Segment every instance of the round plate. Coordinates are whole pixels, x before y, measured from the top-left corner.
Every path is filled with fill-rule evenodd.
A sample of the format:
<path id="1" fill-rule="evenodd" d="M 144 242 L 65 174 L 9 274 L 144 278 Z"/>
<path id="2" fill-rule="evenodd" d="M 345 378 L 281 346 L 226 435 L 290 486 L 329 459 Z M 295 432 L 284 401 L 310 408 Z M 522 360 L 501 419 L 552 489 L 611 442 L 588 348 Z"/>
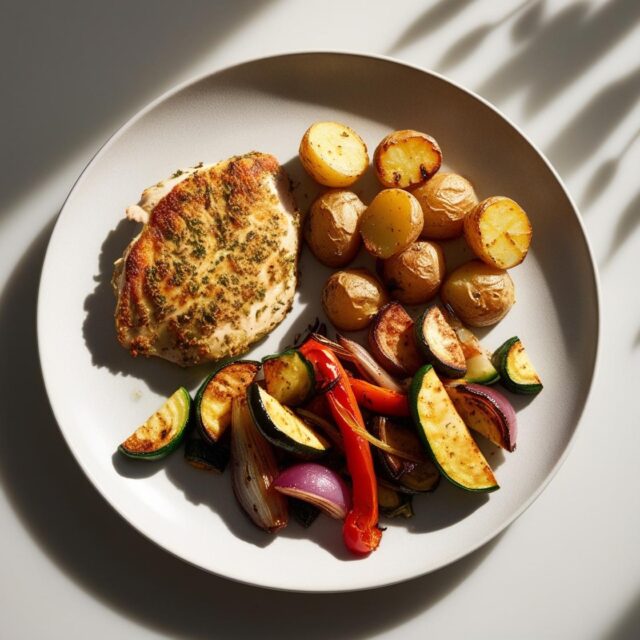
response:
<path id="1" fill-rule="evenodd" d="M 563 460 L 586 401 L 594 369 L 598 339 L 598 301 L 595 268 L 577 212 L 554 170 L 525 137 L 489 104 L 440 76 L 390 60 L 350 54 L 310 53 L 274 57 L 241 64 L 187 84 L 158 99 L 119 130 L 91 161 L 69 196 L 52 235 L 43 269 L 38 310 L 38 334 L 42 368 L 51 404 L 68 445 L 92 483 L 126 520 L 164 549 L 210 572 L 251 584 L 302 591 L 331 591 L 367 588 L 401 581 L 440 568 L 482 545 L 513 521 L 537 496 Z M 137 201 L 142 189 L 173 173 L 174 169 L 259 149 L 276 155 L 292 175 L 300 208 L 304 211 L 317 190 L 305 176 L 296 157 L 300 138 L 310 123 L 318 120 L 344 121 L 361 134 L 371 151 L 383 136 L 393 129 L 410 128 L 428 132 L 440 142 L 446 165 L 471 179 L 480 198 L 498 194 L 515 198 L 530 215 L 534 231 L 533 246 L 524 264 L 512 270 L 518 300 L 508 317 L 484 336 L 485 345 L 495 348 L 511 335 L 520 335 L 546 386 L 532 402 L 515 398 L 520 426 L 518 448 L 512 455 L 482 444 L 502 488 L 488 496 L 467 493 L 442 480 L 437 492 L 414 499 L 414 519 L 387 522 L 380 548 L 368 558 L 355 560 L 343 549 L 340 524 L 322 516 L 306 531 L 294 522 L 274 536 L 255 529 L 235 503 L 227 473 L 218 477 L 187 466 L 180 452 L 159 463 L 144 463 L 122 459 L 115 447 L 181 384 L 194 390 L 206 373 L 206 367 L 186 370 L 158 359 L 133 359 L 116 342 L 113 320 L 114 298 L 110 283 L 113 264 L 138 230 L 136 224 L 122 220 L 126 205 Z M 302 255 L 301 280 L 293 311 L 275 331 L 247 355 L 259 357 L 280 350 L 321 313 L 319 287 L 329 273 L 304 250 Z M 376 183 L 369 174 L 355 188 L 369 199 Z M 446 249 L 450 261 L 462 260 L 465 250 L 455 243 Z"/>

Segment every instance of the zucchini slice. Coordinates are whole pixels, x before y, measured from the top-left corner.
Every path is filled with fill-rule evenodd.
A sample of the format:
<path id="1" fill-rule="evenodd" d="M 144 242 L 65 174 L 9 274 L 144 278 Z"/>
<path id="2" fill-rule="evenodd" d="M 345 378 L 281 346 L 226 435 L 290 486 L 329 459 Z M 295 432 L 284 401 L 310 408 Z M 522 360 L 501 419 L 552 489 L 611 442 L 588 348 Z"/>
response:
<path id="1" fill-rule="evenodd" d="M 230 448 L 226 439 L 222 441 L 212 444 L 207 442 L 194 431 L 187 436 L 185 440 L 184 456 L 186 461 L 195 468 L 216 473 L 223 473 L 227 466 L 230 458 Z"/>
<path id="2" fill-rule="evenodd" d="M 441 310 L 438 306 L 433 306 L 427 309 L 415 325 L 417 342 L 430 363 L 435 367 L 437 371 L 448 377 L 455 378 L 463 377 L 467 373 L 465 356 L 456 333 L 449 324 Z"/>
<path id="3" fill-rule="evenodd" d="M 543 387 L 542 383 L 525 350 L 518 336 L 511 338 L 498 348 L 493 356 L 493 363 L 500 373 L 502 383 L 508 390 L 519 394 L 534 395 L 540 392 Z"/>
<path id="4" fill-rule="evenodd" d="M 497 370 L 492 363 L 490 357 L 484 353 L 479 353 L 466 359 L 467 371 L 464 377 L 465 382 L 487 385 L 493 384 L 499 380 L 500 376 Z"/>
<path id="5" fill-rule="evenodd" d="M 128 438 L 120 444 L 119 451 L 128 457 L 145 460 L 155 460 L 163 458 L 176 449 L 182 440 L 189 419 L 191 403 L 191 397 L 185 388 L 181 387 L 172 394 L 156 412 L 151 416 Z"/>
<path id="6" fill-rule="evenodd" d="M 454 484 L 468 491 L 483 492 L 493 491 L 500 488 L 491 469 L 462 419 L 457 412 L 443 385 L 431 365 L 425 365 L 413 378 L 410 393 L 410 405 L 414 421 L 420 436 L 443 475 Z"/>
<path id="7" fill-rule="evenodd" d="M 388 518 L 392 518 L 400 516 L 407 518 L 413 517 L 412 499 L 411 495 L 403 494 L 379 482 L 377 486 L 379 511 L 382 515 Z"/>
<path id="8" fill-rule="evenodd" d="M 417 463 L 386 452 L 376 448 L 376 450 L 382 473 L 393 482 L 396 490 L 406 493 L 419 493 L 433 491 L 439 485 L 440 475 L 438 469 L 431 459 L 425 454 L 424 448 L 415 430 L 409 425 L 401 424 L 377 415 L 372 422 L 372 430 L 379 439 L 399 450 L 412 454 L 414 458 L 425 457 L 423 462 Z"/>
<path id="9" fill-rule="evenodd" d="M 224 362 L 215 369 L 204 381 L 197 392 L 195 402 L 195 409 L 196 423 L 205 441 L 213 445 L 218 442 L 231 422 L 231 406 L 233 398 L 244 395 L 248 386 L 252 383 L 261 365 L 257 361 L 240 361 Z"/>
<path id="10" fill-rule="evenodd" d="M 317 433 L 307 424 L 290 410 L 279 402 L 258 384 L 254 383 L 249 386 L 247 394 L 248 405 L 254 421 L 265 438 L 275 445 L 292 453 L 312 458 L 322 455 L 328 451 L 330 447 L 329 442 Z"/>
<path id="11" fill-rule="evenodd" d="M 315 378 L 312 366 L 305 357 L 294 348 L 276 356 L 269 356 L 263 359 L 263 371 L 267 392 L 282 404 L 293 407 L 303 404 L 311 397 L 315 386 Z"/>

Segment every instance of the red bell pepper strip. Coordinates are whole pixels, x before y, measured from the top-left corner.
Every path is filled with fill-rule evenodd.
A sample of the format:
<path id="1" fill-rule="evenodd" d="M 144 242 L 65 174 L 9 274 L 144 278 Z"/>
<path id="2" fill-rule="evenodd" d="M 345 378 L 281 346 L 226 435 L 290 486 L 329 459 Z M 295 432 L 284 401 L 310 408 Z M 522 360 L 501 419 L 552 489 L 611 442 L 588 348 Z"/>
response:
<path id="1" fill-rule="evenodd" d="M 340 429 L 343 439 L 347 467 L 353 483 L 352 507 L 345 520 L 343 527 L 343 538 L 346 546 L 353 554 L 360 555 L 367 554 L 378 547 L 382 533 L 378 526 L 378 509 L 377 484 L 370 447 L 366 441 L 354 432 L 351 423 L 364 431 L 365 425 L 348 378 L 338 359 L 330 349 L 311 338 L 300 349 L 301 353 L 313 364 L 317 379 L 326 390 L 324 395 L 334 420 Z"/>
<path id="2" fill-rule="evenodd" d="M 408 417 L 410 414 L 407 395 L 393 390 L 383 388 L 363 380 L 352 377 L 349 381 L 355 397 L 359 405 L 364 408 L 375 413 L 390 416 Z"/>

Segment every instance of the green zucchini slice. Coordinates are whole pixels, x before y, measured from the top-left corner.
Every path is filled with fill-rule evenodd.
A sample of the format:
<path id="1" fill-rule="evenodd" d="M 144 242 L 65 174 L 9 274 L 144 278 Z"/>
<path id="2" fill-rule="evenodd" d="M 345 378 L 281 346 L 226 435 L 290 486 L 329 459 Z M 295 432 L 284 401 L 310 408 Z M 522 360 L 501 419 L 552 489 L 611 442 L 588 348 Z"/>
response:
<path id="1" fill-rule="evenodd" d="M 163 458 L 176 449 L 182 440 L 190 416 L 191 399 L 187 390 L 181 387 L 165 401 L 163 405 L 151 416 L 128 438 L 120 444 L 119 451 L 129 457 L 144 460 L 155 460 Z"/>
<path id="2" fill-rule="evenodd" d="M 193 431 L 186 437 L 185 441 L 184 456 L 186 461 L 195 468 L 216 473 L 223 473 L 227 466 L 230 458 L 230 448 L 226 439 L 213 444 L 207 442 Z"/>
<path id="3" fill-rule="evenodd" d="M 439 372 L 448 377 L 457 378 L 463 377 L 467 373 L 465 357 L 456 333 L 449 324 L 441 310 L 438 306 L 432 306 L 426 310 L 415 325 L 417 342 L 427 359 Z"/>
<path id="4" fill-rule="evenodd" d="M 377 483 L 378 504 L 380 513 L 387 518 L 401 517 L 408 518 L 413 517 L 412 499 L 411 495 L 403 494 L 391 488 L 380 482 Z"/>
<path id="5" fill-rule="evenodd" d="M 196 424 L 204 440 L 210 444 L 215 445 L 225 432 L 231 421 L 231 405 L 233 398 L 244 395 L 248 386 L 252 383 L 261 366 L 259 362 L 241 360 L 239 361 L 225 362 L 214 370 L 204 381 L 196 394 L 195 407 Z"/>
<path id="6" fill-rule="evenodd" d="M 499 380 L 500 376 L 497 370 L 492 363 L 488 355 L 484 353 L 479 353 L 466 359 L 467 371 L 464 377 L 465 382 L 487 385 L 491 385 Z"/>
<path id="7" fill-rule="evenodd" d="M 300 405 L 307 401 L 313 393 L 315 382 L 313 368 L 306 358 L 296 350 L 292 349 L 281 354 L 263 359 L 263 371 L 267 392 L 282 404 L 292 407 Z"/>
<path id="8" fill-rule="evenodd" d="M 534 395 L 540 392 L 543 387 L 542 383 L 525 350 L 519 338 L 515 336 L 508 340 L 496 350 L 493 356 L 493 363 L 500 373 L 502 383 L 508 390 L 519 394 Z"/>
<path id="9" fill-rule="evenodd" d="M 481 492 L 493 491 L 499 488 L 494 474 L 462 419 L 457 412 L 444 387 L 431 365 L 426 365 L 414 375 L 409 395 L 412 414 L 419 435 L 443 475 L 454 484 L 468 491 Z"/>
<path id="10" fill-rule="evenodd" d="M 247 395 L 249 407 L 254 421 L 265 438 L 275 445 L 292 453 L 307 457 L 316 457 L 322 455 L 328 451 L 330 447 L 329 442 L 317 433 L 307 424 L 290 410 L 279 402 L 257 383 L 252 383 L 249 388 Z"/>

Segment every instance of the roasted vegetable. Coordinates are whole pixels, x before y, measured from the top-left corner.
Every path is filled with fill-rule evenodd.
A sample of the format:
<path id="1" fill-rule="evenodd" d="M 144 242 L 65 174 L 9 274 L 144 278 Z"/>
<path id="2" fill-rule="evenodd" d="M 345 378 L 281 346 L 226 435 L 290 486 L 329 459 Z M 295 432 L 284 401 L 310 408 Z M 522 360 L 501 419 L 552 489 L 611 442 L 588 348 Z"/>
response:
<path id="1" fill-rule="evenodd" d="M 322 293 L 322 301 L 323 307 L 329 319 L 336 328 L 347 331 L 354 331 L 362 329 L 368 326 L 381 307 L 387 302 L 387 295 L 381 283 L 367 269 L 348 269 L 333 273 L 328 279 L 324 286 Z"/>
<path id="2" fill-rule="evenodd" d="M 350 384 L 357 402 L 360 407 L 377 414 L 388 416 L 408 417 L 410 414 L 407 395 L 403 393 L 378 386 L 357 378 L 350 378 Z"/>
<path id="3" fill-rule="evenodd" d="M 412 130 L 400 130 L 387 135 L 380 143 L 374 153 L 374 165 L 377 177 L 383 186 L 390 187 L 406 188 L 422 184 L 439 170 L 442 160 L 442 153 L 436 140 L 427 134 Z"/>
<path id="4" fill-rule="evenodd" d="M 365 171 L 369 164 L 369 159 L 366 145 L 357 133 L 347 126 L 334 122 L 316 122 L 305 133 L 299 146 L 299 155 L 301 163 L 310 176 L 320 184 L 331 187 L 347 187 L 354 183 Z"/>
<path id="5" fill-rule="evenodd" d="M 163 458 L 176 449 L 182 440 L 190 414 L 191 399 L 187 390 L 181 387 L 164 402 L 162 406 L 139 427 L 118 448 L 121 453 L 129 457 L 142 460 L 155 460 Z"/>
<path id="6" fill-rule="evenodd" d="M 289 409 L 281 404 L 257 383 L 253 383 L 248 389 L 247 396 L 250 411 L 253 419 L 263 436 L 273 444 L 290 452 L 307 457 L 316 457 L 325 454 L 330 447 L 328 441 L 317 433 L 307 424 Z"/>
<path id="7" fill-rule="evenodd" d="M 264 358 L 262 363 L 265 385 L 267 392 L 282 404 L 291 407 L 295 407 L 307 401 L 313 393 L 315 382 L 312 365 L 296 350 L 290 349 L 281 354 Z"/>
<path id="8" fill-rule="evenodd" d="M 384 417 L 377 416 L 373 419 L 371 427 L 374 434 L 395 449 L 405 452 L 420 461 L 416 462 L 378 449 L 376 453 L 383 473 L 392 481 L 399 491 L 407 493 L 417 493 L 434 491 L 439 483 L 440 473 L 434 463 L 428 456 L 419 438 L 413 425 L 399 424 Z"/>
<path id="9" fill-rule="evenodd" d="M 234 397 L 244 396 L 247 388 L 254 379 L 260 368 L 260 363 L 252 361 L 236 361 L 224 363 L 216 369 L 204 380 L 196 395 L 195 404 L 195 411 L 196 423 L 205 441 L 214 444 L 221 438 L 231 421 L 231 404 Z"/>
<path id="10" fill-rule="evenodd" d="M 425 241 L 418 241 L 411 244 L 402 251 L 383 261 L 381 270 L 384 283 L 389 291 L 391 297 L 405 304 L 415 305 L 425 303 L 436 295 L 445 276 L 446 269 L 444 255 L 440 246 L 436 243 Z"/>
<path id="11" fill-rule="evenodd" d="M 419 200 L 424 216 L 424 222 L 422 237 L 433 239 L 449 239 L 459 237 L 463 232 L 463 223 L 465 216 L 473 210 L 479 201 L 470 182 L 458 174 L 439 172 L 424 184 L 413 190 L 413 195 Z"/>
<path id="12" fill-rule="evenodd" d="M 384 484 L 378 482 L 378 500 L 380 512 L 382 515 L 388 518 L 402 517 L 407 518 L 413 517 L 412 499 L 411 495 L 400 493 Z"/>
<path id="13" fill-rule="evenodd" d="M 288 507 L 286 497 L 274 489 L 273 483 L 279 472 L 274 452 L 268 441 L 261 435 L 253 421 L 245 397 L 234 397 L 232 404 L 231 451 L 232 463 L 232 486 L 238 503 L 256 526 L 268 532 L 273 532 L 286 526 L 288 522 Z"/>
<path id="14" fill-rule="evenodd" d="M 376 257 L 385 259 L 405 249 L 419 237 L 423 226 L 423 217 L 422 210 L 416 198 L 408 192 L 397 188 L 381 190 L 375 197 L 360 218 L 360 231 L 366 250 Z"/>
<path id="15" fill-rule="evenodd" d="M 355 193 L 344 190 L 330 190 L 319 196 L 312 205 L 308 214 L 304 230 L 306 242 L 317 259 L 323 264 L 330 267 L 343 267 L 353 260 L 357 254 L 361 243 L 361 237 L 359 233 L 359 219 L 366 207 Z"/>
<path id="16" fill-rule="evenodd" d="M 479 384 L 462 384 L 453 383 L 444 385 L 458 413 L 469 428 L 481 434 L 498 446 L 509 451 L 515 450 L 517 433 L 517 420 L 515 411 L 506 397 L 494 389 Z"/>
<path id="17" fill-rule="evenodd" d="M 427 359 L 439 372 L 448 377 L 457 378 L 464 376 L 466 372 L 466 361 L 459 341 L 455 331 L 450 326 L 441 310 L 438 306 L 432 306 L 425 311 L 415 325 L 416 340 L 423 351 Z"/>
<path id="18" fill-rule="evenodd" d="M 227 466 L 230 458 L 230 450 L 229 443 L 227 439 L 220 440 L 214 444 L 209 443 L 202 438 L 197 430 L 192 430 L 185 438 L 184 457 L 186 461 L 195 468 L 216 473 L 223 473 Z"/>
<path id="19" fill-rule="evenodd" d="M 493 357 L 493 362 L 500 374 L 501 382 L 506 388 L 515 393 L 530 395 L 534 395 L 542 391 L 543 385 L 522 344 L 518 337 L 512 337 L 497 349 Z"/>
<path id="20" fill-rule="evenodd" d="M 460 319 L 468 325 L 480 327 L 492 325 L 500 321 L 508 312 L 515 302 L 515 291 L 513 282 L 507 272 L 488 265 L 478 260 L 473 260 L 462 265 L 452 272 L 446 279 L 441 290 L 442 301 L 451 306 Z"/>
<path id="21" fill-rule="evenodd" d="M 369 330 L 368 340 L 372 355 L 382 367 L 393 375 L 400 377 L 412 376 L 420 367 L 423 363 L 423 359 L 418 349 L 416 342 L 413 328 L 414 322 L 402 306 L 396 302 L 392 302 L 385 305 L 377 314 Z"/>
<path id="22" fill-rule="evenodd" d="M 443 475 L 454 484 L 468 491 L 481 492 L 493 491 L 499 488 L 493 472 L 455 408 L 444 387 L 431 365 L 425 365 L 414 377 L 410 393 L 410 404 L 413 417 L 418 433 Z"/>
<path id="23" fill-rule="evenodd" d="M 478 204 L 474 211 L 467 215 L 464 220 L 464 234 L 467 242 L 477 257 L 493 267 L 500 269 L 508 269 L 521 263 L 526 256 L 530 245 L 532 234 L 532 227 L 525 211 L 514 201 L 507 197 L 495 196 L 487 199 Z"/>

